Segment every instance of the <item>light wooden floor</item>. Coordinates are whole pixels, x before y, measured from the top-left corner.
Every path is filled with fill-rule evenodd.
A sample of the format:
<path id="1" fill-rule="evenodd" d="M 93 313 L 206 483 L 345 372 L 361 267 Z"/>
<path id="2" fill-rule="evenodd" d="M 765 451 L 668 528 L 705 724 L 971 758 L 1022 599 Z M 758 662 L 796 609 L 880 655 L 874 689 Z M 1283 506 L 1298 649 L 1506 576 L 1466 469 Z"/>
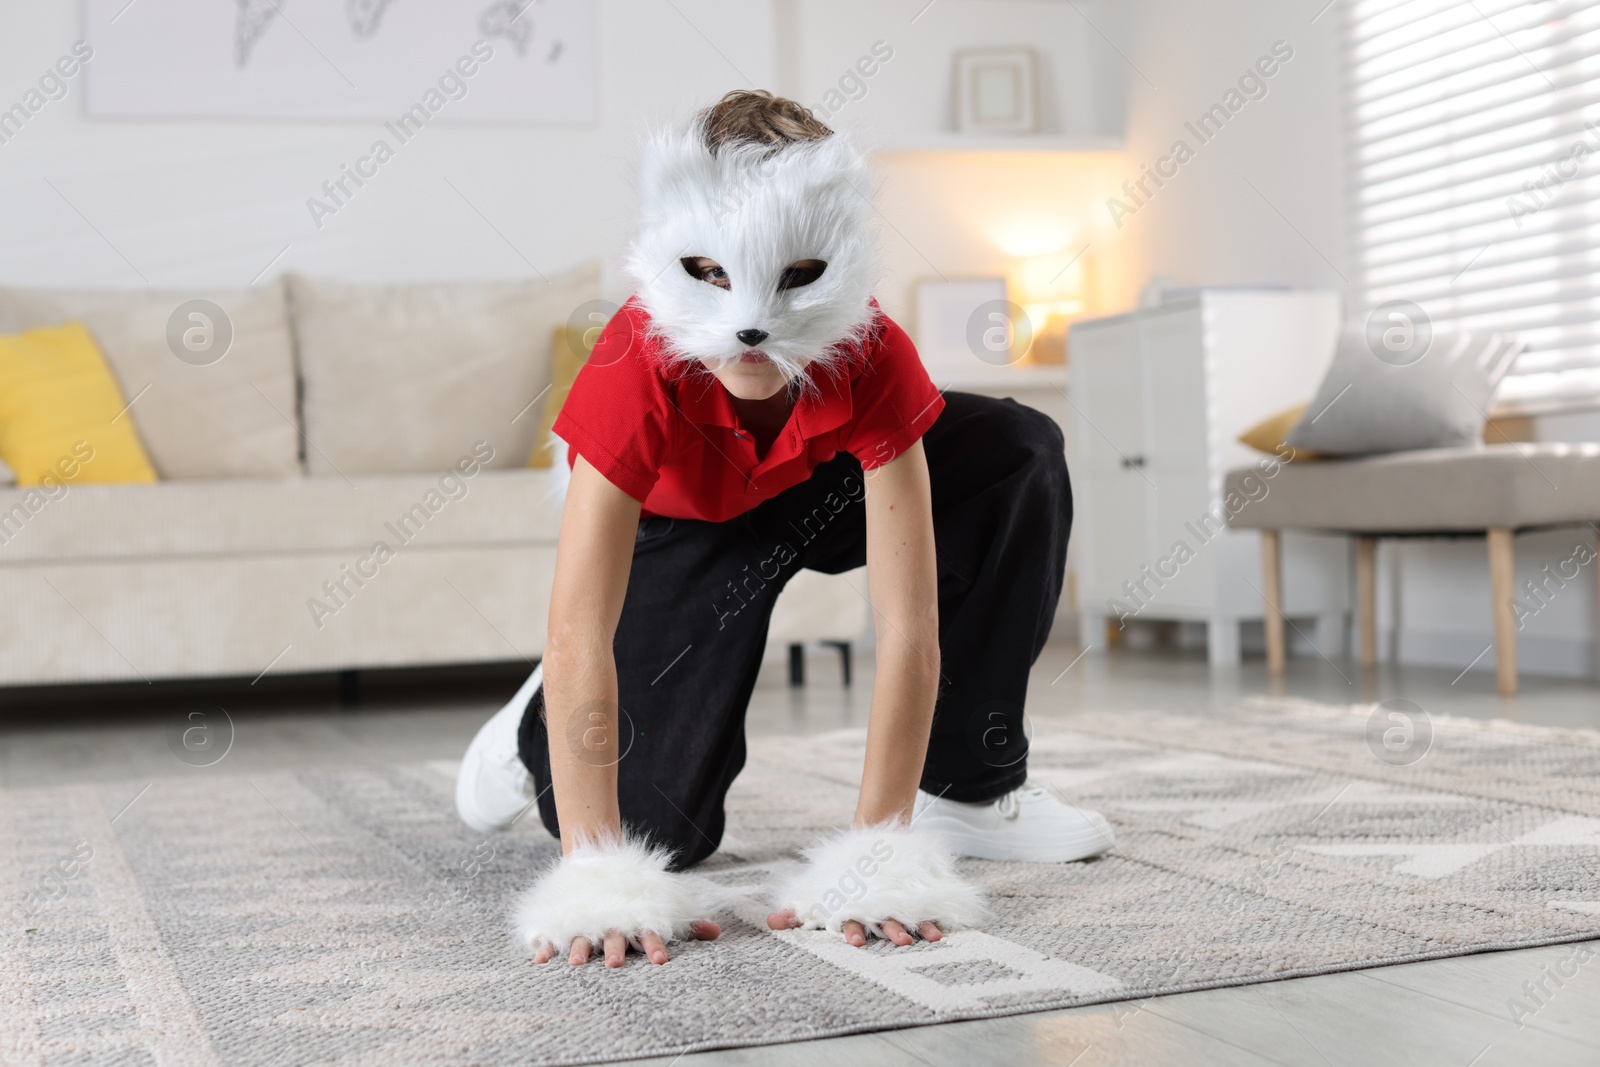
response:
<path id="1" fill-rule="evenodd" d="M 1600 943 L 1589 944 L 1590 955 L 1559 986 L 1546 975 L 1573 970 L 1576 945 L 1497 953 L 1076 1009 L 639 1062 L 666 1066 L 858 1064 L 951 1067 L 986 1063 L 1158 1067 L 1240 1064 L 1484 1067 L 1491 1065 L 1600 1065 Z M 521 665 L 451 678 L 386 676 L 366 678 L 360 706 L 340 707 L 330 679 L 243 681 L 196 687 L 120 687 L 23 694 L 0 691 L 0 784 L 17 785 L 154 777 L 186 772 L 166 748 L 167 723 L 186 701 L 209 698 L 227 707 L 236 724 L 235 746 L 214 771 L 245 774 L 291 766 L 458 757 L 476 728 L 527 674 Z M 1196 653 L 1122 653 L 1078 659 L 1076 647 L 1051 645 L 1033 673 L 1030 715 L 1069 720 L 1075 709 L 1187 708 L 1199 714 L 1270 689 L 1260 662 L 1235 670 L 1212 671 Z M 1332 703 L 1407 698 L 1431 712 L 1487 718 L 1498 715 L 1544 725 L 1600 728 L 1600 690 L 1590 684 L 1526 678 L 1519 698 L 1498 699 L 1491 672 L 1472 672 L 1453 684 L 1454 671 L 1413 668 L 1364 675 L 1350 664 L 1295 659 L 1278 691 Z M 859 661 L 855 687 L 843 690 L 831 652 L 811 660 L 810 685 L 791 692 L 776 668 L 763 678 L 750 712 L 751 734 L 797 734 L 865 723 L 871 663 Z M 1538 1012 L 1514 1022 L 1509 1000 L 1542 980 L 1549 993 Z"/>

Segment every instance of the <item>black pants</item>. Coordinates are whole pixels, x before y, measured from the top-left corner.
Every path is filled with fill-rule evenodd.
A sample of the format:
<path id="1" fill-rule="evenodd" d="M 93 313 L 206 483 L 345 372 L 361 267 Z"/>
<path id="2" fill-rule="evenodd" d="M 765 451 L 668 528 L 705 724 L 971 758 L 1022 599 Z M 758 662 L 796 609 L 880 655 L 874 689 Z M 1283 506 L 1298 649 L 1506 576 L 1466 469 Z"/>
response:
<path id="1" fill-rule="evenodd" d="M 761 664 L 773 602 L 799 567 L 837 574 L 865 564 L 866 534 L 863 497 L 871 478 L 849 454 L 817 466 L 811 478 L 728 522 L 646 518 L 639 525 L 629 583 L 614 643 L 619 683 L 618 738 L 607 759 L 618 759 L 620 813 L 627 828 L 676 850 L 678 866 L 688 867 L 714 852 L 725 828 L 725 794 L 746 760 L 743 719 Z M 1018 787 L 1027 775 L 1023 709 L 1028 673 L 1047 638 L 1062 586 L 1072 507 L 1061 431 L 1050 417 L 1016 402 L 950 392 L 941 416 L 922 438 L 930 470 L 937 563 L 941 679 L 921 789 L 959 801 L 985 802 Z M 559 835 L 541 690 L 534 695 L 520 725 L 519 750 L 540 792 L 539 809 L 546 828 Z M 582 744 L 585 729 L 605 729 L 605 718 L 576 716 L 568 744 Z"/>

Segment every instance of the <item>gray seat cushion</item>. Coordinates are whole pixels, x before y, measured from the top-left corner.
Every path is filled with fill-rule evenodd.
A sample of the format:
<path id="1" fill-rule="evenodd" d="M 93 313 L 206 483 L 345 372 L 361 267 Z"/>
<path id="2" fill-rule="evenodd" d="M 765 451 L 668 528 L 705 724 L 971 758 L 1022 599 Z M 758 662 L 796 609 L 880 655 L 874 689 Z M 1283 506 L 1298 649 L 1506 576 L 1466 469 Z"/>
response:
<path id="1" fill-rule="evenodd" d="M 1478 531 L 1496 527 L 1519 528 L 1600 520 L 1600 443 L 1529 443 L 1425 450 L 1348 460 L 1303 461 L 1284 464 L 1274 477 L 1266 478 L 1256 466 L 1234 470 L 1226 478 L 1224 498 L 1230 526 L 1267 529 L 1310 529 L 1370 533 Z"/>

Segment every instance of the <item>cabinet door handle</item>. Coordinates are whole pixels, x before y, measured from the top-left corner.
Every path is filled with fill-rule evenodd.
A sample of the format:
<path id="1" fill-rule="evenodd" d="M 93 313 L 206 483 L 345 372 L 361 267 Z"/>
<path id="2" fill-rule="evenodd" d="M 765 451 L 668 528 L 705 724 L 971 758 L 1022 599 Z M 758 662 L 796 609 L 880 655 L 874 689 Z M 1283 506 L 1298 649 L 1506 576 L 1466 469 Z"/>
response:
<path id="1" fill-rule="evenodd" d="M 1132 456 L 1134 457 L 1123 456 L 1121 460 L 1121 466 L 1125 469 L 1144 468 L 1146 464 L 1146 458 L 1143 456 Z"/>

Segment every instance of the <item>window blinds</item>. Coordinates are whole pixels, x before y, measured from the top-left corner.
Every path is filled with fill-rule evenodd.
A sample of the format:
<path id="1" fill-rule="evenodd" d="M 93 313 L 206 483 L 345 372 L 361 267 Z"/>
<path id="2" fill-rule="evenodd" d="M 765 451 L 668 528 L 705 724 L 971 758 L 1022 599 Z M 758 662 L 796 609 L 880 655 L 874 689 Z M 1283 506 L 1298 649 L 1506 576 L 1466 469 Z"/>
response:
<path id="1" fill-rule="evenodd" d="M 1495 414 L 1533 413 L 1600 404 L 1600 0 L 1360 0 L 1346 11 L 1346 118 L 1357 292 L 1369 308 L 1395 298 L 1420 304 L 1437 328 L 1491 329 L 1512 332 L 1529 344 L 1496 395 Z"/>

